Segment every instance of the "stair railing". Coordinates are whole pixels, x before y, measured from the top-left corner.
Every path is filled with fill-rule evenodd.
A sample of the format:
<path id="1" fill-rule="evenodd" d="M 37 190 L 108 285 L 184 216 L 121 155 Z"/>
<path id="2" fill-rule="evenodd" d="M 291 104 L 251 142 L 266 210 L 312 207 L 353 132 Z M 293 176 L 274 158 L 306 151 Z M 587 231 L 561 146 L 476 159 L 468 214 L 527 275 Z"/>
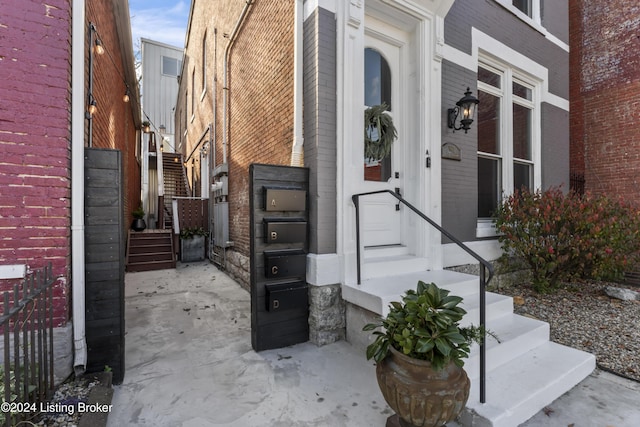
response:
<path id="1" fill-rule="evenodd" d="M 156 145 L 157 178 L 158 191 L 157 210 L 157 221 L 160 226 L 159 228 L 164 229 L 164 197 L 165 193 L 164 176 L 164 154 L 162 148 L 162 143 Z"/>
<path id="2" fill-rule="evenodd" d="M 356 251 L 357 265 L 357 284 L 361 285 L 361 256 L 360 233 L 360 222 L 359 201 L 360 197 L 378 194 L 387 193 L 396 198 L 398 202 L 403 204 L 449 239 L 479 262 L 479 285 L 480 299 L 479 303 L 480 315 L 479 322 L 484 334 L 486 322 L 486 288 L 494 274 L 493 266 L 487 261 L 457 238 L 407 201 L 395 192 L 387 189 L 377 191 L 354 194 L 352 200 L 355 206 L 356 220 L 356 243 L 357 247 Z M 485 345 L 486 333 L 479 347 L 480 355 L 480 386 L 479 399 L 481 403 L 486 403 L 486 349 Z"/>

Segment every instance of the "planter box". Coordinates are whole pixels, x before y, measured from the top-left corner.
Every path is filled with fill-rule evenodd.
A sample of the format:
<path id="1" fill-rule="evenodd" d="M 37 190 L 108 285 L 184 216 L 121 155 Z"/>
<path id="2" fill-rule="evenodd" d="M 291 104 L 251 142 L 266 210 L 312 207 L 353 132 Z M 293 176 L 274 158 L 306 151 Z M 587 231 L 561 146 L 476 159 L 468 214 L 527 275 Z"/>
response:
<path id="1" fill-rule="evenodd" d="M 184 262 L 200 261 L 205 259 L 205 236 L 194 236 L 193 238 L 187 239 L 180 239 L 181 245 L 181 261 Z"/>

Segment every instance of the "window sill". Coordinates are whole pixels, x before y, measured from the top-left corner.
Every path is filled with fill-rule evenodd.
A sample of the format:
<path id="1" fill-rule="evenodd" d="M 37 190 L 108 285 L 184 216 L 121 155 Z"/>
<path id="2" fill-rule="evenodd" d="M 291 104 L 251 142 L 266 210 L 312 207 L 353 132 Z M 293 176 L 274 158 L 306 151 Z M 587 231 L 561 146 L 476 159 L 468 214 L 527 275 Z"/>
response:
<path id="1" fill-rule="evenodd" d="M 476 230 L 476 238 L 483 238 L 498 237 L 499 235 L 496 229 L 495 222 L 492 220 L 478 220 Z"/>

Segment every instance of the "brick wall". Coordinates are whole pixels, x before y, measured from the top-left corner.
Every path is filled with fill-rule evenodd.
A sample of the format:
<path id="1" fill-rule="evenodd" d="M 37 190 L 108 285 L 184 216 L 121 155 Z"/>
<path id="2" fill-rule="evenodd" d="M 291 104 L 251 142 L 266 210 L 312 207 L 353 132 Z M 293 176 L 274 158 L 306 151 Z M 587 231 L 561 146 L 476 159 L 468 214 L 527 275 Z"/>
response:
<path id="1" fill-rule="evenodd" d="M 124 196 L 125 224 L 126 230 L 133 219 L 131 212 L 140 205 L 140 167 L 135 157 L 136 143 L 136 130 L 134 122 L 134 114 L 140 115 L 139 111 L 133 111 L 132 102 L 125 103 L 122 98 L 126 91 L 126 84 L 123 79 L 125 74 L 120 45 L 120 41 L 115 22 L 112 0 L 95 0 L 87 3 L 86 15 L 87 19 L 87 29 L 90 21 L 94 23 L 98 34 L 106 51 L 103 55 L 95 55 L 93 65 L 94 74 L 93 79 L 93 94 L 98 104 L 98 111 L 93 117 L 93 128 L 92 147 L 97 148 L 117 149 L 122 152 L 124 176 Z M 129 43 L 128 39 L 122 43 Z"/>
<path id="2" fill-rule="evenodd" d="M 600 0 L 594 1 L 572 0 L 570 12 L 572 28 L 571 45 L 573 72 L 572 83 L 578 87 L 572 87 L 571 136 L 573 143 L 571 157 L 573 170 L 578 171 L 582 168 L 585 174 L 585 188 L 589 191 L 624 196 L 633 202 L 640 203 L 640 197 L 637 190 L 640 183 L 640 130 L 636 125 L 640 120 L 640 102 L 637 97 L 640 92 L 640 37 L 637 30 L 640 23 L 640 4 L 621 0 Z"/>
<path id="3" fill-rule="evenodd" d="M 293 138 L 293 49 L 294 1 L 265 2 L 259 1 L 253 4 L 231 49 L 228 74 L 229 118 L 227 153 L 229 168 L 229 204 L 230 238 L 235 244 L 233 250 L 244 256 L 249 256 L 249 225 L 248 168 L 251 163 L 289 165 Z M 223 118 L 223 68 L 225 49 L 245 3 L 227 0 L 211 5 L 196 1 L 186 47 L 175 116 L 177 141 L 186 130 L 182 151 L 186 156 L 190 153 L 215 116 L 216 163 L 221 164 L 223 158 L 222 147 L 224 127 Z M 207 43 L 206 89 L 202 90 L 202 45 L 205 32 Z M 214 72 L 217 76 L 216 91 L 212 90 Z M 196 159 L 195 168 L 199 167 Z"/>
<path id="4" fill-rule="evenodd" d="M 52 261 L 54 275 L 58 277 L 54 290 L 55 306 L 55 326 L 64 325 L 68 319 L 69 303 L 70 243 L 70 35 L 70 2 L 66 0 L 53 0 L 46 3 L 29 0 L 4 0 L 0 20 L 0 68 L 2 72 L 0 121 L 0 264 L 26 264 L 37 269 Z"/>

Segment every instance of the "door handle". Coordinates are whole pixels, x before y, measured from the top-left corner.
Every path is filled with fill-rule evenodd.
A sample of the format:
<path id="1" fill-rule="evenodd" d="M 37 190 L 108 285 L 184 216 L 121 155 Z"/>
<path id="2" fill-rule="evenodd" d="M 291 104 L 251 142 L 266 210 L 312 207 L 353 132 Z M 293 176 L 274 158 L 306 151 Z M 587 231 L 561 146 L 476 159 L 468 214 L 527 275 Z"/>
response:
<path id="1" fill-rule="evenodd" d="M 402 195 L 399 187 L 397 187 L 395 188 L 395 192 L 398 196 L 402 197 Z M 396 205 L 396 211 L 399 211 L 400 209 L 400 203 L 399 201 Z"/>

